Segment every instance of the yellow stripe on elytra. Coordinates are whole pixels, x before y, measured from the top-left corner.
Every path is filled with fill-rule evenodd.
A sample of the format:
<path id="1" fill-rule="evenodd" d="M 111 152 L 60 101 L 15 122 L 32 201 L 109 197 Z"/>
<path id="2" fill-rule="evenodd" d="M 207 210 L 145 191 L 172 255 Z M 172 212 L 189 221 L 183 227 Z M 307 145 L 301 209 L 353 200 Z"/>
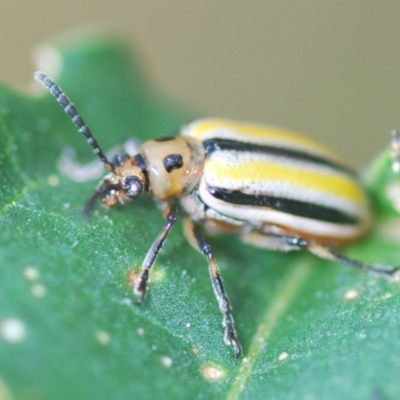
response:
<path id="1" fill-rule="evenodd" d="M 326 172 L 306 170 L 299 167 L 284 165 L 272 162 L 260 161 L 250 161 L 242 162 L 237 165 L 229 165 L 212 158 L 207 161 L 204 173 L 207 178 L 207 181 L 218 186 L 218 182 L 237 182 L 239 188 L 242 183 L 244 184 L 253 182 L 263 184 L 268 181 L 281 182 L 292 186 L 299 189 L 303 188 L 338 197 L 360 204 L 365 202 L 366 198 L 363 190 L 357 183 L 349 177 L 343 174 L 334 174 Z"/>
<path id="2" fill-rule="evenodd" d="M 221 119 L 203 119 L 195 122 L 193 129 L 189 135 L 201 140 L 207 138 L 209 134 L 218 130 L 228 130 L 234 132 L 242 137 L 243 144 L 252 138 L 260 142 L 265 141 L 272 144 L 276 142 L 280 144 L 285 144 L 285 147 L 292 148 L 296 145 L 314 152 L 320 152 L 331 157 L 336 160 L 342 160 L 339 156 L 326 146 L 314 140 L 295 132 L 273 127 L 227 120 Z"/>

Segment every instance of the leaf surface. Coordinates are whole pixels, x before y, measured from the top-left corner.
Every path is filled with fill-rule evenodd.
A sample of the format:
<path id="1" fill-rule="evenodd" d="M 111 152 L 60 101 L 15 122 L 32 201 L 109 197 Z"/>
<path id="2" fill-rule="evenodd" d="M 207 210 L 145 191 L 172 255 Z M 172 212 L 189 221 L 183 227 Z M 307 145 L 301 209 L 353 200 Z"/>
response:
<path id="1" fill-rule="evenodd" d="M 58 168 L 58 162 L 65 147 L 75 148 L 79 161 L 88 162 L 94 158 L 89 147 L 51 96 L 24 96 L 0 86 L 0 399 L 125 399 L 129 398 L 198 399 L 374 399 L 396 398 L 400 392 L 398 377 L 400 350 L 399 285 L 300 253 L 287 255 L 249 247 L 230 235 L 211 239 L 234 310 L 237 327 L 245 353 L 242 359 L 234 359 L 232 349 L 223 345 L 221 320 L 209 279 L 205 260 L 188 245 L 178 223 L 160 254 L 152 276 L 151 291 L 143 307 L 137 307 L 127 278 L 131 268 L 139 268 L 148 249 L 165 222 L 150 197 L 110 210 L 98 207 L 90 221 L 81 219 L 82 208 L 97 182 L 78 183 L 63 175 Z M 157 93 L 145 79 L 134 55 L 117 40 L 91 37 L 72 44 L 52 44 L 63 64 L 56 80 L 72 99 L 105 150 L 131 137 L 143 140 L 172 133 L 191 116 Z M 368 185 L 377 208 L 376 228 L 368 238 L 346 249 L 346 254 L 358 259 L 390 265 L 400 265 L 400 225 L 397 211 L 388 200 L 387 191 L 398 180 L 391 171 L 389 153 L 384 153 L 369 171 Z"/>

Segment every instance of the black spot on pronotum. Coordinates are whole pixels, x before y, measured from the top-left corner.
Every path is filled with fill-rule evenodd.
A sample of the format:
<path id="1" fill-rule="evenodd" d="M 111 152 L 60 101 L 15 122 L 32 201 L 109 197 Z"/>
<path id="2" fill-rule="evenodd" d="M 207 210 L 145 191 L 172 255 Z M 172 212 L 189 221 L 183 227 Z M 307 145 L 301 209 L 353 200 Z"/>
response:
<path id="1" fill-rule="evenodd" d="M 179 154 L 170 154 L 163 159 L 163 163 L 166 170 L 169 174 L 173 170 L 181 168 L 183 164 L 183 159 L 181 155 Z"/>
<path id="2" fill-rule="evenodd" d="M 165 136 L 163 137 L 154 139 L 154 141 L 159 142 L 163 142 L 173 140 L 177 137 L 175 136 Z"/>

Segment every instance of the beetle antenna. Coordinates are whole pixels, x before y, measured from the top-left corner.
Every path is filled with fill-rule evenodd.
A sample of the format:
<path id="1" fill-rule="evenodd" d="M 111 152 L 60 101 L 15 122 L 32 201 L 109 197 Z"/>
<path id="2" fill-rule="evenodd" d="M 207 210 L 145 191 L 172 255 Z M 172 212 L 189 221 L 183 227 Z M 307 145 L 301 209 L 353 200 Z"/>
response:
<path id="1" fill-rule="evenodd" d="M 54 96 L 59 104 L 63 107 L 65 112 L 71 117 L 73 123 L 78 127 L 80 132 L 85 136 L 89 145 L 93 148 L 94 152 L 104 164 L 106 169 L 110 171 L 114 171 L 115 167 L 107 158 L 98 143 L 90 129 L 86 124 L 74 105 L 60 87 L 48 76 L 42 72 L 38 71 L 34 75 L 35 79 L 48 89 L 50 93 Z"/>

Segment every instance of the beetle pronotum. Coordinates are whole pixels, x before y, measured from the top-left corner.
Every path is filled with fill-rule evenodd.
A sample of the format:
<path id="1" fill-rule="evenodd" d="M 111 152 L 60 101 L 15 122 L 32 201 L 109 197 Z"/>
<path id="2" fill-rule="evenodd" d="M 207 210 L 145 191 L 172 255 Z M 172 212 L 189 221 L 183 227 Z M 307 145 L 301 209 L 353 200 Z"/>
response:
<path id="1" fill-rule="evenodd" d="M 342 263 L 390 279 L 398 279 L 400 267 L 386 267 L 359 262 L 333 250 L 332 246 L 350 243 L 364 235 L 371 226 L 371 214 L 368 197 L 355 174 L 340 157 L 319 143 L 298 134 L 274 128 L 220 119 L 201 119 L 184 126 L 178 136 L 151 140 L 143 143 L 136 155 L 118 154 L 112 161 L 108 160 L 89 128 L 66 95 L 52 79 L 40 71 L 34 77 L 46 87 L 70 116 L 104 165 L 108 172 L 86 204 L 85 213 L 89 214 L 98 200 L 111 207 L 118 203 L 123 204 L 148 192 L 162 205 L 166 223 L 145 257 L 141 271 L 133 285 L 142 305 L 148 288 L 149 271 L 178 217 L 176 202 L 179 198 L 185 214 L 184 229 L 189 243 L 206 257 L 213 287 L 223 318 L 225 344 L 234 346 L 236 356 L 241 356 L 242 350 L 235 328 L 230 304 L 224 288 L 212 247 L 196 225 L 202 226 L 205 230 L 217 232 L 226 231 L 236 233 L 245 241 L 264 248 L 285 251 L 306 249 L 322 258 Z M 398 150 L 399 136 L 394 133 L 392 147 Z"/>

